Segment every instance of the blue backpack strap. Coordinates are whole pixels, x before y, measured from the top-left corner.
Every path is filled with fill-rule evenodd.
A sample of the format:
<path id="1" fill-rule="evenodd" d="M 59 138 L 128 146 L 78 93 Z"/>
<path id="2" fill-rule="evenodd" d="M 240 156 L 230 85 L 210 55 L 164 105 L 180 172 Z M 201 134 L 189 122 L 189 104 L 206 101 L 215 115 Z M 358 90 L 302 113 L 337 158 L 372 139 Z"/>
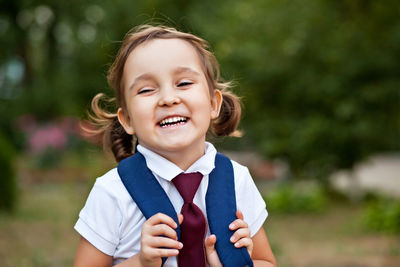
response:
<path id="1" fill-rule="evenodd" d="M 230 242 L 230 238 L 234 232 L 228 229 L 229 224 L 236 220 L 236 203 L 234 179 L 233 167 L 229 158 L 218 152 L 215 159 L 215 167 L 209 176 L 209 183 L 206 195 L 206 205 L 208 221 L 211 232 L 217 236 L 216 248 L 221 262 L 223 266 L 236 267 L 253 266 L 252 260 L 246 248 L 235 248 L 233 244 Z"/>
<path id="2" fill-rule="evenodd" d="M 121 161 L 117 167 L 118 173 L 125 187 L 147 220 L 148 218 L 160 212 L 165 214 L 174 219 L 178 226 L 176 230 L 178 238 L 180 240 L 180 229 L 177 215 L 174 208 L 167 195 L 152 173 L 147 167 L 145 159 L 141 153 L 137 152 L 135 154 Z M 162 265 L 164 264 L 167 258 L 162 258 Z"/>

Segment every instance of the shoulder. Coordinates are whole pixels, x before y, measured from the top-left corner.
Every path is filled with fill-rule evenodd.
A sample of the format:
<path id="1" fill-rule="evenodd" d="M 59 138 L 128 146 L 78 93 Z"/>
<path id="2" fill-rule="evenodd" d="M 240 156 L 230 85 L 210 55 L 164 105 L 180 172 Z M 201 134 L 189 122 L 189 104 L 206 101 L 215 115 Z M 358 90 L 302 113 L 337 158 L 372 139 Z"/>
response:
<path id="1" fill-rule="evenodd" d="M 91 191 L 91 195 L 95 195 L 97 197 L 101 198 L 106 195 L 108 199 L 113 199 L 114 201 L 119 203 L 122 202 L 131 201 L 129 194 L 126 190 L 125 186 L 124 186 L 118 173 L 117 168 L 113 168 L 103 175 L 97 178 L 95 182 Z"/>
<path id="2" fill-rule="evenodd" d="M 103 231 L 103 229 L 109 229 L 109 232 L 115 234 L 120 231 L 118 230 L 125 225 L 125 219 L 136 214 L 139 217 L 132 221 L 140 220 L 140 213 L 137 212 L 138 208 L 136 204 L 131 197 L 122 182 L 115 167 L 109 171 L 102 176 L 97 178 L 91 190 L 84 206 L 79 215 L 80 219 L 84 221 L 94 229 L 101 229 L 98 231 Z M 102 223 L 99 222 L 99 218 L 101 218 Z M 108 232 L 107 236 L 112 236 Z"/>
<path id="3" fill-rule="evenodd" d="M 101 176 L 96 179 L 95 186 L 101 187 L 104 188 L 114 188 L 114 187 L 119 185 L 121 182 L 117 169 L 118 168 L 113 168 Z"/>
<path id="4" fill-rule="evenodd" d="M 122 228 L 124 215 L 122 211 L 124 210 L 123 198 L 122 183 L 120 180 L 116 169 L 112 169 L 102 176 L 96 179 L 87 199 L 85 205 L 79 214 L 79 218 L 75 226 L 75 228 L 78 232 L 80 234 L 92 244 L 103 252 L 109 255 L 114 255 L 117 246 L 123 229 Z"/>
<path id="5" fill-rule="evenodd" d="M 231 161 L 234 173 L 235 181 L 236 186 L 241 186 L 245 183 L 249 183 L 249 182 L 253 183 L 253 180 L 250 173 L 248 168 L 245 166 L 231 159 L 230 161 Z"/>
<path id="6" fill-rule="evenodd" d="M 228 160 L 231 162 L 235 176 L 238 174 L 239 175 L 248 175 L 250 174 L 249 171 L 247 167 L 235 161 L 230 158 L 226 154 L 219 152 L 215 155 L 217 156 L 215 157 L 222 156 L 222 158 L 230 159 Z M 217 160 L 216 162 L 218 162 Z"/>
<path id="7" fill-rule="evenodd" d="M 215 162 L 218 167 L 218 162 L 226 162 L 225 160 L 229 160 L 229 161 L 232 165 L 234 178 L 236 187 L 239 185 L 239 186 L 244 182 L 252 181 L 252 178 L 248 168 L 245 166 L 232 159 L 224 153 L 218 152 L 216 156 Z M 220 158 L 220 160 L 218 160 L 218 155 Z M 224 161 L 221 161 L 221 159 L 224 159 Z"/>
<path id="8" fill-rule="evenodd" d="M 250 175 L 250 173 L 247 167 L 231 159 L 230 161 L 231 161 L 235 174 L 236 176 L 236 174 L 245 175 Z"/>

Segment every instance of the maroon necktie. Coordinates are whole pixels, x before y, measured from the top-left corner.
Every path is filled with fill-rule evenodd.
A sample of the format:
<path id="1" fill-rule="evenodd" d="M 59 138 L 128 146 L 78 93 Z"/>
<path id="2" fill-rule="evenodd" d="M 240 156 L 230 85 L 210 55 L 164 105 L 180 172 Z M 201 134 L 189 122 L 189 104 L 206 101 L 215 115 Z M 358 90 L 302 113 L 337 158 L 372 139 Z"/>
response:
<path id="1" fill-rule="evenodd" d="M 205 258 L 204 241 L 206 230 L 206 223 L 205 218 L 200 208 L 193 203 L 193 199 L 203 176 L 200 172 L 194 173 L 182 173 L 175 177 L 172 181 L 182 197 L 184 201 L 181 212 L 184 218 L 181 226 L 181 242 L 184 244 L 178 256 L 178 267 L 202 267 L 206 266 Z"/>

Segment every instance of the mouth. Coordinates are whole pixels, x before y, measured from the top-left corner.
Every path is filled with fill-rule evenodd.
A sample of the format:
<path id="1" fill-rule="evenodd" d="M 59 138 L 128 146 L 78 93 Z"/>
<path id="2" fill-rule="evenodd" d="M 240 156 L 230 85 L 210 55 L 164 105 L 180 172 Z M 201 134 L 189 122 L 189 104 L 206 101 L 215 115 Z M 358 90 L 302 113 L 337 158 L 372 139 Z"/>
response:
<path id="1" fill-rule="evenodd" d="M 179 125 L 184 124 L 189 120 L 189 118 L 180 116 L 174 116 L 163 119 L 158 124 L 158 125 L 163 128 L 171 127 Z"/>

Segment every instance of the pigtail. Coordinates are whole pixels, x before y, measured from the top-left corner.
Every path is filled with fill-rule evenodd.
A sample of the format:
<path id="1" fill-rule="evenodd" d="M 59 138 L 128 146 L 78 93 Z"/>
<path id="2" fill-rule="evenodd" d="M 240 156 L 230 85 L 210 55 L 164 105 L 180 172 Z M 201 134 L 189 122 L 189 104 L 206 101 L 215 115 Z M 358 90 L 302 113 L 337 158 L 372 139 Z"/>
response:
<path id="1" fill-rule="evenodd" d="M 86 136 L 98 142 L 102 142 L 104 150 L 112 152 L 117 162 L 119 162 L 123 159 L 133 154 L 133 137 L 126 132 L 118 120 L 117 114 L 106 111 L 100 104 L 101 101 L 113 105 L 115 104 L 115 98 L 106 98 L 105 94 L 100 93 L 93 98 L 91 105 L 91 111 L 93 112 L 88 114 L 89 118 L 88 124 L 81 126 Z"/>
<path id="2" fill-rule="evenodd" d="M 113 121 L 112 126 L 109 132 L 106 132 L 106 136 L 105 134 L 106 139 L 110 140 L 111 146 L 110 146 L 114 156 L 117 162 L 119 162 L 124 159 L 132 155 L 133 155 L 133 136 L 127 133 L 119 122 L 117 118 L 116 117 Z"/>
<path id="3" fill-rule="evenodd" d="M 219 116 L 211 122 L 211 132 L 217 136 L 228 136 L 241 137 L 242 135 L 241 131 L 237 130 L 237 128 L 241 118 L 241 107 L 240 98 L 233 93 L 227 90 L 223 89 L 221 91 L 223 99 Z"/>

